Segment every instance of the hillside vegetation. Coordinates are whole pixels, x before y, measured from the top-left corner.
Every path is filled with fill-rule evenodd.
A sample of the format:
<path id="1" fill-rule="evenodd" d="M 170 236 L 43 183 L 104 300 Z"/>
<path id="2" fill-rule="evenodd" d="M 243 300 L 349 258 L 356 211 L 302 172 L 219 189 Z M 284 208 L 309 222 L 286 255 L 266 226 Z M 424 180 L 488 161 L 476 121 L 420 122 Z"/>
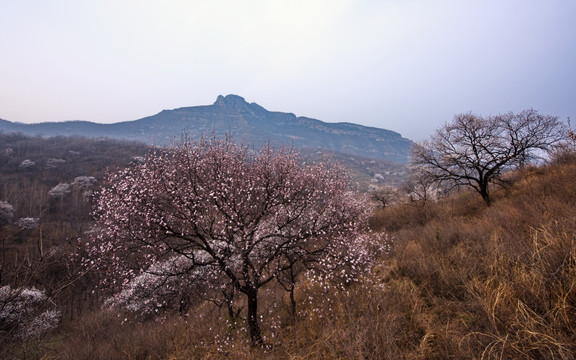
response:
<path id="1" fill-rule="evenodd" d="M 3 226 L 2 285 L 36 286 L 52 297 L 63 315 L 58 327 L 51 332 L 22 340 L 3 340 L 2 358 L 89 359 L 445 359 L 572 359 L 576 357 L 576 171 L 576 155 L 559 155 L 551 164 L 525 168 L 507 175 L 509 186 L 494 192 L 494 203 L 488 207 L 477 193 L 461 192 L 437 201 L 408 201 L 376 210 L 371 219 L 372 230 L 378 233 L 386 252 L 368 276 L 342 288 L 310 282 L 300 282 L 294 294 L 298 312 L 291 314 L 289 294 L 275 288 L 266 290 L 262 308 L 273 320 L 263 325 L 264 348 L 251 348 L 242 328 L 220 303 L 200 302 L 193 304 L 187 316 L 169 316 L 159 320 L 145 320 L 101 309 L 102 298 L 93 288 L 91 276 L 78 270 L 73 255 L 82 251 L 71 239 L 80 232 L 69 230 L 77 221 L 61 222 L 61 237 L 50 251 L 37 245 L 49 228 L 20 229 L 13 224 Z M 49 198 L 40 207 L 44 213 L 65 214 L 73 200 L 70 194 L 56 199 Z M 45 185 L 31 176 L 30 184 L 45 187 L 38 194 L 47 192 L 61 181 L 73 182 L 75 174 L 66 179 L 55 179 Z M 18 185 L 4 181 L 0 199 L 15 204 L 18 197 L 8 190 Z M 27 203 L 17 204 L 18 218 L 36 216 L 37 212 L 26 212 Z M 279 298 L 286 306 L 275 307 Z M 8 264 L 23 264 L 20 269 Z M 29 261 L 15 262 L 27 256 Z"/>
<path id="2" fill-rule="evenodd" d="M 513 185 L 497 194 L 495 204 L 487 209 L 476 194 L 464 193 L 433 204 L 407 205 L 381 210 L 373 219 L 374 228 L 391 230 L 395 237 L 394 252 L 383 264 L 383 280 L 389 287 L 389 293 L 399 293 L 402 304 L 386 302 L 388 312 L 403 320 L 404 328 L 386 330 L 396 334 L 399 354 L 406 358 L 569 359 L 576 357 L 576 182 L 576 158 L 568 155 L 550 165 L 524 169 L 509 176 Z"/>

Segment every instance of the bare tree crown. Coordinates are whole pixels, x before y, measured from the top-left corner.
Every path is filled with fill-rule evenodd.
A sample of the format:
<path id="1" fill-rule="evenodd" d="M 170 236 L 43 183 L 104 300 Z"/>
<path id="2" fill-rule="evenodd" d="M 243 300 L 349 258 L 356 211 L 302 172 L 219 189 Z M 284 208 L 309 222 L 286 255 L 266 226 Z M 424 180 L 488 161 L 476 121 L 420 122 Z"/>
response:
<path id="1" fill-rule="evenodd" d="M 486 203 L 490 204 L 492 200 L 489 190 L 490 184 L 501 182 L 503 172 L 528 163 L 543 154 L 552 150 L 554 146 L 566 139 L 567 133 L 565 126 L 557 117 L 539 114 L 536 110 L 526 110 L 519 113 L 508 113 L 489 117 L 485 117 L 469 113 L 456 115 L 453 120 L 437 130 L 431 138 L 414 146 L 412 150 L 411 166 L 419 169 L 419 173 L 438 184 L 447 184 L 452 187 L 461 186 L 471 187 L 479 193 Z"/>

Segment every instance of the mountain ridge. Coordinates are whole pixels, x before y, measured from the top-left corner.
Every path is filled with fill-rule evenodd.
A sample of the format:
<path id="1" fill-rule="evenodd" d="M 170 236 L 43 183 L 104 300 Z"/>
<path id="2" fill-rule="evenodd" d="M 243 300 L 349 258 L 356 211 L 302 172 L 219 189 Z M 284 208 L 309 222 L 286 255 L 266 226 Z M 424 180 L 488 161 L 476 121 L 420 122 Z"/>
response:
<path id="1" fill-rule="evenodd" d="M 290 145 L 301 148 L 320 149 L 403 163 L 407 162 L 409 149 L 412 142 L 394 131 L 355 124 L 350 122 L 330 123 L 289 113 L 269 111 L 255 102 L 249 103 L 241 96 L 231 94 L 226 96 L 219 95 L 213 104 L 178 108 L 170 110 L 163 110 L 154 115 L 135 120 L 106 124 L 97 123 L 81 120 L 27 124 L 18 123 L 0 119 L 0 131 L 9 132 L 20 132 L 27 135 L 105 137 L 139 141 L 161 145 L 169 145 L 182 136 L 184 132 L 191 138 L 195 138 L 212 133 L 218 136 L 229 133 L 240 141 L 258 146 L 267 143 L 274 145 Z"/>

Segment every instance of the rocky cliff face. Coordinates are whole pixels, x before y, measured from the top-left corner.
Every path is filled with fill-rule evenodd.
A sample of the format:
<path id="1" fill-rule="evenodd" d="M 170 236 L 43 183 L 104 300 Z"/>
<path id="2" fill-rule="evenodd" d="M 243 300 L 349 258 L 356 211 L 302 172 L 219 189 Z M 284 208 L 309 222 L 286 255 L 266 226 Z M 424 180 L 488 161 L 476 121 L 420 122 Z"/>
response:
<path id="1" fill-rule="evenodd" d="M 289 145 L 309 149 L 319 149 L 403 163 L 407 161 L 411 141 L 392 131 L 347 123 L 326 123 L 319 120 L 303 117 L 296 117 L 293 113 L 271 112 L 255 103 L 248 103 L 241 97 L 236 95 L 218 96 L 213 105 L 189 107 L 163 111 L 155 115 L 138 120 L 111 124 L 99 124 L 81 121 L 54 123 L 26 124 L 13 123 L 8 121 L 0 121 L 0 131 L 9 132 L 17 131 L 29 135 L 57 136 L 62 135 L 77 135 L 91 137 L 108 137 L 142 141 L 159 145 L 168 145 L 181 137 L 185 131 L 190 138 L 197 138 L 204 135 L 231 133 L 236 140 L 258 146 L 267 143 L 274 145 Z"/>

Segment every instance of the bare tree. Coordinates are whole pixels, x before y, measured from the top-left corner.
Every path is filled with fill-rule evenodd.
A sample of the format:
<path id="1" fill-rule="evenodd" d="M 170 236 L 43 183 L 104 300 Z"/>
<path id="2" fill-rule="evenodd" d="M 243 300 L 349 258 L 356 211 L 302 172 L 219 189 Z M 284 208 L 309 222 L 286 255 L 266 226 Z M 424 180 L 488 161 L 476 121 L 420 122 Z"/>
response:
<path id="1" fill-rule="evenodd" d="M 445 191 L 426 173 L 418 168 L 411 167 L 409 170 L 409 177 L 403 184 L 401 189 L 410 203 L 426 203 L 430 200 L 437 200 Z"/>
<path id="2" fill-rule="evenodd" d="M 566 139 L 567 130 L 557 117 L 538 114 L 536 110 L 526 110 L 519 113 L 509 113 L 488 117 L 484 117 L 469 113 L 456 115 L 453 120 L 436 131 L 430 139 L 415 145 L 412 150 L 411 165 L 420 169 L 426 176 L 438 184 L 447 185 L 451 188 L 462 186 L 473 187 L 488 205 L 492 202 L 489 188 L 491 184 L 501 183 L 503 172 L 526 164 L 551 151 L 553 147 Z"/>
<path id="3" fill-rule="evenodd" d="M 391 205 L 397 200 L 399 196 L 397 188 L 387 185 L 376 187 L 370 191 L 370 196 L 372 200 L 376 203 L 378 207 L 385 208 Z"/>

